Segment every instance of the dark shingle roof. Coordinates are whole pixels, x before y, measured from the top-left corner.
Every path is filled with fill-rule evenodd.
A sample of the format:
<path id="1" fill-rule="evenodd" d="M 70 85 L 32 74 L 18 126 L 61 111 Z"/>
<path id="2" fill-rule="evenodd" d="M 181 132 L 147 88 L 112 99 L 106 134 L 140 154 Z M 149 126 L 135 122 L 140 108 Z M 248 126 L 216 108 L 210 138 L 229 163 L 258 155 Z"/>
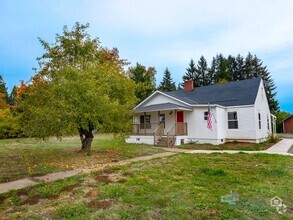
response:
<path id="1" fill-rule="evenodd" d="M 255 103 L 255 102 L 261 78 L 250 79 L 246 80 L 229 82 L 229 83 L 211 85 L 211 86 L 198 87 L 194 88 L 194 90 L 190 92 L 185 92 L 182 90 L 170 92 L 163 92 L 166 94 L 183 101 L 190 104 L 218 104 L 224 106 L 229 106 L 250 105 Z"/>
<path id="2" fill-rule="evenodd" d="M 134 110 L 140 112 L 149 112 L 163 110 L 172 110 L 176 109 L 189 110 L 193 110 L 189 107 L 183 106 L 172 103 L 164 103 L 160 104 L 157 104 L 151 105 L 140 107 L 135 108 Z"/>

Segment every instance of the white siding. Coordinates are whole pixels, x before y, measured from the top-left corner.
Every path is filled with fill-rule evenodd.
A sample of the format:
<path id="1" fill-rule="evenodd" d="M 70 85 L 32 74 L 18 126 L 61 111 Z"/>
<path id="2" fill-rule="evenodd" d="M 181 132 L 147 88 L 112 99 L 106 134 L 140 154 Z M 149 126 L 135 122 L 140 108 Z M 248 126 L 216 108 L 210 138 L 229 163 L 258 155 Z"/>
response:
<path id="1" fill-rule="evenodd" d="M 255 127 L 255 123 L 254 108 L 253 106 L 249 107 L 250 106 L 242 107 L 235 107 L 227 108 L 226 112 L 225 121 L 227 129 L 227 138 L 229 139 L 233 139 L 237 140 L 238 139 L 247 140 L 252 139 L 256 139 Z M 238 124 L 238 129 L 229 129 L 228 126 L 228 112 L 237 112 Z"/>
<path id="2" fill-rule="evenodd" d="M 188 138 L 192 141 L 196 141 L 200 143 L 206 143 L 217 142 L 218 137 L 217 136 L 217 123 L 215 123 L 215 119 L 213 117 L 212 119 L 212 123 L 213 129 L 212 131 L 207 128 L 207 122 L 204 118 L 204 112 L 208 111 L 207 110 L 207 107 L 195 107 L 193 111 L 191 112 L 186 113 L 186 122 L 188 122 Z M 216 115 L 216 109 L 215 107 L 211 107 L 211 111 Z"/>
<path id="3" fill-rule="evenodd" d="M 254 110 L 255 120 L 256 138 L 261 141 L 264 141 L 271 132 L 271 120 L 269 107 L 265 92 L 263 84 L 263 81 L 261 81 L 261 82 L 258 93 L 256 98 L 255 105 L 255 112 Z M 261 129 L 259 129 L 259 125 L 258 114 L 259 112 L 261 115 Z M 267 124 L 267 117 L 269 118 L 270 128 L 268 131 Z"/>
<path id="4" fill-rule="evenodd" d="M 177 105 L 186 106 L 181 102 L 177 101 L 172 98 L 170 98 L 164 95 L 158 93 L 156 94 L 148 100 L 141 105 L 141 107 L 145 106 L 159 104 L 166 103 L 170 102 L 169 103 L 179 104 Z"/>
<path id="5" fill-rule="evenodd" d="M 227 113 L 226 109 L 219 107 L 217 107 L 216 110 L 217 110 L 215 116 L 217 120 L 217 138 L 220 139 L 224 139 L 223 142 L 225 142 L 225 140 L 227 137 L 227 129 L 228 125 L 227 120 Z"/>

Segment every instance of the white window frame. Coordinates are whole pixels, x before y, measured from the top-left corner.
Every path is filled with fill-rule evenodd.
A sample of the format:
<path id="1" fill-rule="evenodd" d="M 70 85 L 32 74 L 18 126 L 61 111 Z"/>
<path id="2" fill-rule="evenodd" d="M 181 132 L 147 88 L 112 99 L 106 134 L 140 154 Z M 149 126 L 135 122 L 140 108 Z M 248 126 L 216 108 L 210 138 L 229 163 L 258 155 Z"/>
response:
<path id="1" fill-rule="evenodd" d="M 229 111 L 231 112 L 227 112 L 228 129 L 231 130 L 235 130 L 239 129 L 239 126 L 238 113 L 237 111 Z M 229 123 L 230 122 L 237 122 L 236 125 L 237 123 L 237 128 L 230 128 Z M 236 112 L 236 119 L 229 119 L 229 114 L 235 114 Z"/>
<path id="2" fill-rule="evenodd" d="M 208 111 L 205 111 L 204 114 L 204 120 L 206 121 L 208 118 Z"/>
<path id="3" fill-rule="evenodd" d="M 260 131 L 262 127 L 261 122 L 261 113 L 259 111 L 258 116 L 258 125 Z"/>

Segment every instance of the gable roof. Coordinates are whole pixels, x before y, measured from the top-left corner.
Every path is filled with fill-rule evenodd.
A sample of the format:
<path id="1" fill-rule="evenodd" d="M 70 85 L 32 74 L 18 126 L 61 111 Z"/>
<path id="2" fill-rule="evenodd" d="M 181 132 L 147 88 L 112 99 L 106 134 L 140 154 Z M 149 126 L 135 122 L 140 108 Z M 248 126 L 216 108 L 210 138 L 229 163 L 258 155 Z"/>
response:
<path id="1" fill-rule="evenodd" d="M 249 105 L 253 105 L 255 102 L 261 80 L 261 78 L 254 78 L 252 79 L 244 80 L 212 85 L 208 86 L 198 87 L 194 88 L 194 90 L 189 92 L 184 92 L 184 90 L 175 91 L 169 92 L 163 92 L 165 94 L 180 100 L 187 103 L 191 105 L 202 104 L 216 104 L 224 106 L 232 106 Z"/>
<path id="2" fill-rule="evenodd" d="M 293 117 L 293 115 L 291 115 L 289 116 L 282 121 L 283 122 L 284 122 L 290 118 Z"/>

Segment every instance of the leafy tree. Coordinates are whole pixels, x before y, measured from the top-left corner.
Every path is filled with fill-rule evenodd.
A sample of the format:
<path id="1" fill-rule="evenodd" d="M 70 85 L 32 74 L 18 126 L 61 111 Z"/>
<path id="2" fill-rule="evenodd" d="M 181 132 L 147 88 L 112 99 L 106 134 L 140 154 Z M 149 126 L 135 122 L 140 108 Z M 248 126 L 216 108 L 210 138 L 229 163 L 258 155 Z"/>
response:
<path id="1" fill-rule="evenodd" d="M 280 111 L 275 113 L 276 119 L 276 127 L 277 133 L 283 133 L 283 125 L 282 121 L 291 115 L 289 112 L 284 111 Z"/>
<path id="2" fill-rule="evenodd" d="M 147 68 L 144 66 L 138 63 L 137 62 L 135 67 L 130 67 L 128 70 L 128 76 L 135 82 L 136 86 L 135 90 L 135 94 L 137 98 L 139 103 L 148 97 L 151 93 L 155 91 L 156 87 L 156 83 L 155 79 L 156 71 L 154 67 L 151 67 Z"/>
<path id="3" fill-rule="evenodd" d="M 12 138 L 22 136 L 22 132 L 19 121 L 19 117 L 14 115 L 13 114 L 10 110 L 9 108 L 2 108 L 4 109 L 0 109 L 0 138 Z"/>
<path id="4" fill-rule="evenodd" d="M 174 83 L 170 72 L 167 67 L 164 73 L 163 81 L 160 84 L 158 88 L 158 90 L 163 91 L 167 91 L 165 92 L 171 91 L 175 91 L 176 89 L 175 81 Z"/>
<path id="5" fill-rule="evenodd" d="M 70 32 L 65 25 L 62 35 L 57 34 L 55 43 L 51 44 L 39 39 L 46 52 L 38 59 L 39 63 L 39 68 L 37 73 L 31 80 L 27 87 L 23 86 L 20 102 L 18 105 L 21 113 L 22 125 L 25 131 L 28 135 L 42 138 L 54 135 L 58 137 L 79 133 L 82 145 L 81 150 L 87 152 L 90 150 L 93 137 L 93 131 L 96 130 L 104 132 L 127 132 L 131 126 L 130 118 L 131 116 L 131 110 L 134 105 L 136 100 L 134 94 L 135 85 L 126 75 L 123 69 L 125 61 L 119 59 L 118 53 L 117 49 L 109 50 L 102 47 L 97 38 L 92 39 L 86 31 L 89 26 L 76 23 Z"/>

